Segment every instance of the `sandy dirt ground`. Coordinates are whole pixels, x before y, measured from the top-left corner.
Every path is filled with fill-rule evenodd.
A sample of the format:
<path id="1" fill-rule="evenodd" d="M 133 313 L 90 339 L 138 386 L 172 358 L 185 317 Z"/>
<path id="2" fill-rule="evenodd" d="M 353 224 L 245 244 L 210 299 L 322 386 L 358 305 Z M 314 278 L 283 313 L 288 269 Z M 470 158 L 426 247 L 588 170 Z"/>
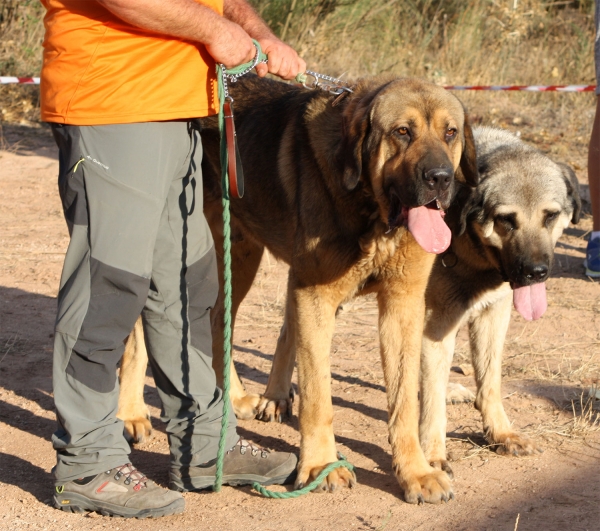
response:
<path id="1" fill-rule="evenodd" d="M 600 284 L 585 277 L 581 263 L 591 222 L 588 214 L 579 225 L 570 227 L 558 244 L 555 269 L 548 283 L 549 310 L 540 321 L 526 322 L 514 312 L 505 351 L 503 390 L 507 412 L 516 427 L 542 443 L 546 451 L 530 458 L 501 457 L 486 447 L 479 415 L 471 404 L 449 405 L 449 451 L 453 461 L 455 500 L 443 505 L 412 506 L 404 503 L 391 469 L 383 377 L 379 361 L 375 303 L 371 298 L 359 299 L 345 306 L 339 317 L 331 355 L 335 434 L 340 451 L 356 466 L 358 486 L 333 494 L 312 494 L 293 500 L 266 500 L 249 488 L 224 487 L 220 493 L 187 493 L 185 514 L 154 520 L 113 519 L 92 513 L 86 516 L 63 513 L 49 505 L 53 486 L 51 472 L 55 459 L 49 440 L 55 426 L 51 381 L 51 355 L 56 293 L 68 237 L 56 188 L 57 153 L 47 127 L 4 126 L 0 160 L 0 530 L 104 529 L 177 530 L 429 530 L 467 531 L 500 530 L 592 531 L 600 529 L 600 436 L 596 419 L 598 405 L 587 401 L 588 392 L 600 374 Z M 285 290 L 286 266 L 266 256 L 252 291 L 242 307 L 234 337 L 234 354 L 240 374 L 249 391 L 260 392 L 265 386 L 281 320 Z M 146 392 L 155 431 L 153 439 L 133 449 L 131 461 L 157 483 L 166 485 L 168 456 L 165 432 L 159 418 L 159 404 L 152 378 L 148 374 Z M 258 443 L 279 450 L 298 451 L 297 405 L 292 418 L 282 424 L 268 424 L 258 421 L 240 421 L 240 434 Z M 568 153 L 586 192 L 584 139 Z M 468 342 L 461 331 L 454 365 L 468 364 Z M 451 380 L 474 390 L 473 377 L 452 371 Z M 530 138 L 542 144 L 548 139 L 532 131 Z"/>

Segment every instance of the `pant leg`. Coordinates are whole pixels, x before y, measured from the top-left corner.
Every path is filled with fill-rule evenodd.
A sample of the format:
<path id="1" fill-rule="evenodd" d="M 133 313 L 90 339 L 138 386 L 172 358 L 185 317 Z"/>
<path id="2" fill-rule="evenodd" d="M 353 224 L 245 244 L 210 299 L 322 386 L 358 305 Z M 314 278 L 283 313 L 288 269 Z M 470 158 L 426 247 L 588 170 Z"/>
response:
<path id="1" fill-rule="evenodd" d="M 71 239 L 65 259 L 59 294 L 54 353 L 53 380 L 58 428 L 52 439 L 57 455 L 56 482 L 64 482 L 103 471 L 128 461 L 129 446 L 123 437 L 123 424 L 116 417 L 119 391 L 116 370 L 124 349 L 124 341 L 146 302 L 152 273 L 154 249 L 171 184 L 180 172 L 192 150 L 188 126 L 185 122 L 146 123 L 86 127 L 54 126 L 54 134 L 60 149 L 59 188 Z"/>
<path id="2" fill-rule="evenodd" d="M 162 215 L 154 251 L 151 288 L 143 316 L 149 360 L 162 404 L 162 419 L 166 422 L 173 467 L 183 467 L 206 462 L 216 458 L 221 429 L 223 405 L 222 391 L 217 387 L 215 374 L 212 368 L 212 350 L 210 312 L 216 301 L 218 290 L 216 257 L 211 234 L 203 212 L 201 160 L 202 148 L 198 130 L 191 129 L 193 149 L 181 175 L 172 182 Z M 235 415 L 230 412 L 226 444 L 230 447 L 237 441 Z"/>

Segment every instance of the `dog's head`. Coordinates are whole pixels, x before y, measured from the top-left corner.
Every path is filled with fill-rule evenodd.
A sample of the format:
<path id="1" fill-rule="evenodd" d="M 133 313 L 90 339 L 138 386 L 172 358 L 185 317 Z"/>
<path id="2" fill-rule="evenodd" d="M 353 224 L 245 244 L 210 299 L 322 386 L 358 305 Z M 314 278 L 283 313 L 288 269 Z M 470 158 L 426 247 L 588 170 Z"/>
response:
<path id="1" fill-rule="evenodd" d="M 450 235 L 442 218 L 452 199 L 456 188 L 455 180 L 474 187 L 478 181 L 478 176 L 473 136 L 462 105 L 457 98 L 441 87 L 417 79 L 393 79 L 383 82 L 369 81 L 359 85 L 345 108 L 343 117 L 344 129 L 340 153 L 343 169 L 343 181 L 346 188 L 352 191 L 361 180 L 370 188 L 377 203 L 382 221 L 392 229 L 405 224 L 422 247 L 429 252 L 443 252 L 449 243 Z"/>
<path id="2" fill-rule="evenodd" d="M 468 199 L 463 202 L 457 236 L 467 230 L 490 262 L 513 288 L 515 307 L 526 319 L 536 319 L 546 310 L 546 303 L 544 282 L 552 269 L 555 243 L 570 222 L 577 223 L 580 217 L 581 205 L 578 182 L 574 173 L 568 166 L 554 162 L 536 149 L 523 143 L 513 135 L 501 130 L 483 127 L 474 129 L 481 181 L 477 188 L 467 193 Z"/>

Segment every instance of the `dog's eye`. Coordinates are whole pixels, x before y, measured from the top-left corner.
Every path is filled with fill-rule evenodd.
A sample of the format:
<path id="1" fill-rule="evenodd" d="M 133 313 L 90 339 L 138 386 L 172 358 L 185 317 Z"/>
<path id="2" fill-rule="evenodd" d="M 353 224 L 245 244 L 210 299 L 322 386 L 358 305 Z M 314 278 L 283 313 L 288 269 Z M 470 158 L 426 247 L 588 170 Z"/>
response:
<path id="1" fill-rule="evenodd" d="M 451 139 L 455 137 L 457 133 L 457 129 L 456 128 L 448 127 L 446 131 L 446 139 Z"/>
<path id="2" fill-rule="evenodd" d="M 510 232 L 516 229 L 516 221 L 514 215 L 510 214 L 500 215 L 496 216 L 495 221 L 498 224 L 502 226 L 505 231 Z"/>
<path id="3" fill-rule="evenodd" d="M 559 212 L 547 212 L 546 215 L 545 221 L 545 225 L 548 226 L 558 218 Z"/>
<path id="4" fill-rule="evenodd" d="M 409 134 L 409 131 L 407 127 L 401 127 L 395 130 L 396 133 L 401 136 L 404 136 Z"/>

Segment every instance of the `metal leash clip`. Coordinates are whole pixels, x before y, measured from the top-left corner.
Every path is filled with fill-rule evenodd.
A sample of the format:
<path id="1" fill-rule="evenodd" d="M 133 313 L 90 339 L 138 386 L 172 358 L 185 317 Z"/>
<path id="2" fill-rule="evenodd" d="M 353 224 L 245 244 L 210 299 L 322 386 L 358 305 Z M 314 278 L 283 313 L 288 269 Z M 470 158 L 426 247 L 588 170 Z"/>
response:
<path id="1" fill-rule="evenodd" d="M 297 82 L 301 84 L 304 88 L 311 89 L 319 89 L 330 93 L 337 96 L 332 102 L 332 106 L 336 106 L 349 94 L 353 93 L 353 87 L 348 83 L 338 78 L 335 78 L 330 76 L 307 70 L 304 74 L 299 75 L 297 78 Z M 312 78 L 315 81 L 308 82 L 307 76 Z"/>
<path id="2" fill-rule="evenodd" d="M 344 92 L 352 92 L 352 88 L 348 83 L 338 78 L 336 78 L 323 74 L 307 70 L 304 74 L 304 79 L 301 80 L 301 83 L 305 88 L 310 89 L 318 88 L 334 94 L 338 95 Z M 309 83 L 306 76 L 312 77 L 315 80 Z M 322 81 L 329 82 L 324 84 Z"/>

